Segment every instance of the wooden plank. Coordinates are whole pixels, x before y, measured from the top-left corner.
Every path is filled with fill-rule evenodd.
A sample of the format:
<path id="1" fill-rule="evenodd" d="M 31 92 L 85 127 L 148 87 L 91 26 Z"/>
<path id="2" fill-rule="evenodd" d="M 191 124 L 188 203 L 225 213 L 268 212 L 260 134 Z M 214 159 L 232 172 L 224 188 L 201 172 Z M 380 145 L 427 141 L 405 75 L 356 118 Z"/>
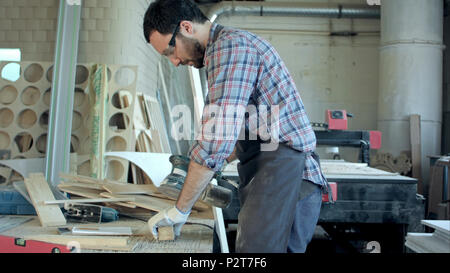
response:
<path id="1" fill-rule="evenodd" d="M 100 184 L 80 183 L 82 182 L 62 182 L 57 186 L 72 186 L 89 189 L 93 189 L 103 191 L 103 186 Z"/>
<path id="2" fill-rule="evenodd" d="M 64 173 L 60 173 L 60 175 L 61 179 L 66 180 L 73 182 L 76 182 L 85 183 L 97 185 L 112 184 L 124 184 L 124 183 L 112 181 L 107 179 L 98 179 L 86 176 L 79 175 L 75 175 Z"/>
<path id="3" fill-rule="evenodd" d="M 61 191 L 79 196 L 87 198 L 101 198 L 100 193 L 103 191 L 101 190 L 92 189 L 88 188 L 84 188 L 76 186 L 61 185 L 61 184 L 57 186 Z"/>
<path id="4" fill-rule="evenodd" d="M 26 188 L 38 215 L 41 225 L 45 227 L 52 226 L 58 226 L 66 224 L 66 220 L 59 206 L 55 205 L 43 205 L 42 202 L 48 200 L 55 200 L 54 196 L 43 174 L 36 174 L 32 173 L 34 174 L 30 174 L 30 178 L 26 178 L 25 181 Z"/>
<path id="5" fill-rule="evenodd" d="M 121 185 L 103 185 L 102 187 L 109 192 L 113 194 L 149 194 L 147 195 L 157 194 L 157 190 L 157 189 L 154 185 L 148 184 L 137 185 L 131 184 L 125 184 Z M 161 194 L 158 194 L 162 197 L 165 197 Z"/>
<path id="6" fill-rule="evenodd" d="M 122 197 L 118 198 L 106 198 L 86 199 L 79 199 L 59 200 L 43 201 L 43 204 L 46 205 L 65 204 L 68 203 L 94 203 L 123 202 L 127 202 L 134 201 L 135 199 L 131 197 Z"/>
<path id="7" fill-rule="evenodd" d="M 165 209 L 170 206 L 174 206 L 176 201 L 174 200 L 163 199 L 144 195 L 121 195 L 119 196 L 134 197 L 136 201 L 128 202 L 129 203 L 133 204 L 138 207 L 145 208 L 154 211 L 159 212 Z M 108 194 L 102 193 L 103 196 L 111 198 L 117 198 L 118 196 L 119 195 Z"/>
<path id="8" fill-rule="evenodd" d="M 100 182 L 102 182 L 102 180 L 97 179 L 86 176 L 69 174 L 65 173 L 60 173 L 60 178 L 63 180 L 67 180 L 71 182 L 76 182 L 85 183 L 96 184 Z"/>
<path id="9" fill-rule="evenodd" d="M 424 190 L 423 186 L 424 187 L 422 179 L 421 170 L 421 125 L 421 119 L 420 115 L 415 114 L 410 116 L 410 134 L 411 150 L 412 172 L 412 177 L 418 179 L 418 184 L 417 186 L 419 194 L 423 194 Z"/>
<path id="10" fill-rule="evenodd" d="M 151 184 L 138 185 L 130 184 L 122 185 L 103 185 L 104 189 L 114 195 L 120 196 L 129 194 L 135 195 L 142 194 L 163 199 L 166 199 L 175 201 L 175 199 L 167 197 L 166 195 L 157 192 L 157 188 Z M 194 205 L 194 210 L 205 210 L 210 208 L 209 205 L 201 201 L 197 201 Z"/>
<path id="11" fill-rule="evenodd" d="M 97 236 L 132 236 L 133 234 L 131 227 L 127 226 L 117 227 L 104 227 L 99 225 L 98 227 L 92 226 L 85 227 L 81 226 L 77 227 L 75 225 L 72 229 L 72 235 L 76 235 Z"/>
<path id="12" fill-rule="evenodd" d="M 69 193 L 75 195 L 87 198 L 93 198 L 91 199 L 106 197 L 101 194 L 104 190 L 99 190 L 84 188 L 73 186 L 64 186 L 58 185 L 58 187 L 61 191 Z M 135 205 L 124 202 L 116 202 L 114 204 L 130 208 L 136 208 L 136 206 Z"/>

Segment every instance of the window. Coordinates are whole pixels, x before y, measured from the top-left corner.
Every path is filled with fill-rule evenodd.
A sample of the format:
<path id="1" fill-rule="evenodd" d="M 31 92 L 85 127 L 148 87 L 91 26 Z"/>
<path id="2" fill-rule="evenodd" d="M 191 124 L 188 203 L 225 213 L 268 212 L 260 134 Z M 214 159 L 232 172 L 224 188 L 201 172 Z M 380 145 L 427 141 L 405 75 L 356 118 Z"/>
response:
<path id="1" fill-rule="evenodd" d="M 13 82 L 17 81 L 20 77 L 20 65 L 17 63 L 13 63 L 16 62 L 20 62 L 21 60 L 21 50 L 19 49 L 0 49 L 0 62 L 6 61 L 8 62 L 12 62 L 4 66 L 1 72 L 1 76 L 2 78 Z"/>

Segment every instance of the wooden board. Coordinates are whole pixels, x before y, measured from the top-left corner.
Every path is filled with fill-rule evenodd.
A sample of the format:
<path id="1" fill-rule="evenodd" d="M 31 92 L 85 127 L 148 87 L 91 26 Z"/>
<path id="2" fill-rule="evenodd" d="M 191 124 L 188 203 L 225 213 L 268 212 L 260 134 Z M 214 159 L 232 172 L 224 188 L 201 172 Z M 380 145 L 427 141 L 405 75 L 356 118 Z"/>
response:
<path id="1" fill-rule="evenodd" d="M 102 187 L 109 192 L 113 194 L 146 194 L 150 195 L 157 194 L 157 189 L 154 185 L 148 184 L 138 185 L 132 184 L 128 184 L 114 185 L 110 184 L 108 185 L 103 185 Z M 161 195 L 163 194 L 159 194 L 157 195 Z"/>
<path id="2" fill-rule="evenodd" d="M 423 194 L 424 190 L 423 185 L 421 170 L 422 165 L 421 160 L 421 119 L 420 115 L 410 115 L 410 132 L 411 150 L 412 172 L 412 177 L 418 179 L 418 186 L 417 184 L 419 194 Z"/>
<path id="3" fill-rule="evenodd" d="M 63 204 L 72 203 L 107 203 L 122 202 L 126 201 L 127 202 L 134 201 L 134 198 L 130 198 L 126 197 L 128 198 L 104 198 L 92 199 L 88 199 L 82 198 L 84 199 L 75 199 L 61 200 L 43 201 L 44 204 L 47 205 Z"/>
<path id="4" fill-rule="evenodd" d="M 121 196 L 129 194 L 134 195 L 139 195 L 141 194 L 159 198 L 162 199 L 166 199 L 175 201 L 175 199 L 171 198 L 163 194 L 157 192 L 157 188 L 151 184 L 140 185 L 128 184 L 121 185 L 103 185 L 104 189 L 110 193 L 116 196 Z M 196 210 L 206 210 L 210 208 L 209 205 L 201 201 L 197 201 L 193 207 Z"/>
<path id="5" fill-rule="evenodd" d="M 99 190 L 87 188 L 77 187 L 79 186 L 58 185 L 58 187 L 61 191 L 87 198 L 101 198 L 106 196 L 104 196 L 100 194 L 104 191 L 103 190 Z M 132 204 L 124 202 L 117 202 L 114 204 L 131 208 L 136 208 L 136 206 Z"/>
<path id="6" fill-rule="evenodd" d="M 30 178 L 25 178 L 25 184 L 29 195 L 35 208 L 42 226 L 46 227 L 49 226 L 58 226 L 66 224 L 66 220 L 59 206 L 55 205 L 45 205 L 41 202 L 49 200 L 55 200 L 54 196 L 43 174 L 30 174 Z"/>
<path id="7" fill-rule="evenodd" d="M 170 206 L 174 206 L 176 201 L 174 200 L 163 199 L 144 195 L 115 195 L 108 193 L 102 193 L 101 195 L 105 197 L 111 198 L 124 197 L 131 197 L 135 198 L 135 201 L 130 202 L 126 202 L 136 206 L 154 211 L 159 212 L 165 209 Z"/>
<path id="8" fill-rule="evenodd" d="M 58 187 L 61 191 L 79 196 L 87 198 L 99 198 L 103 197 L 99 194 L 104 191 L 103 190 L 99 190 L 87 188 L 77 187 L 79 186 L 71 186 L 66 184 L 64 185 L 59 184 Z"/>
<path id="9" fill-rule="evenodd" d="M 93 189 L 103 191 L 103 189 L 102 185 L 96 184 L 83 183 L 75 182 L 62 182 L 57 186 L 75 186 L 77 187 L 89 189 Z"/>

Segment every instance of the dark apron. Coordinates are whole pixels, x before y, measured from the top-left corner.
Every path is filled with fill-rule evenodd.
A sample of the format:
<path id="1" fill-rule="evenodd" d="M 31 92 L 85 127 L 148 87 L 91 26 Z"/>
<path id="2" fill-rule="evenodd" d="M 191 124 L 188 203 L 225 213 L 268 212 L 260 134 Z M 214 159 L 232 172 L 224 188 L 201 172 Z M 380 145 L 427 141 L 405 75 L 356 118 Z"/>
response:
<path id="1" fill-rule="evenodd" d="M 279 144 L 278 149 L 274 151 L 260 151 L 261 142 L 257 141 L 239 140 L 236 145 L 236 155 L 239 160 L 238 169 L 240 180 L 239 188 L 240 210 L 238 218 L 238 227 L 236 241 L 236 252 L 245 253 L 286 253 L 295 215 L 296 203 L 319 187 L 311 182 L 302 179 L 303 171 L 305 167 L 306 153 L 297 151 L 283 144 Z"/>

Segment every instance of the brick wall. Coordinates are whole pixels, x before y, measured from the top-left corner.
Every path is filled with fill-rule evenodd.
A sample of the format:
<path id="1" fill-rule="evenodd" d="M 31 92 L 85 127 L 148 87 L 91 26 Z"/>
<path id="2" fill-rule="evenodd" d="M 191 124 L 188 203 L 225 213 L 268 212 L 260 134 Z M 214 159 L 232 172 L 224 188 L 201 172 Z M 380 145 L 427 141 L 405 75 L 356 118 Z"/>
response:
<path id="1" fill-rule="evenodd" d="M 56 34 L 56 25 L 58 13 L 58 0 L 35 0 L 31 1 L 27 0 L 0 0 L 0 48 L 21 48 L 23 60 L 49 61 L 53 60 L 54 47 Z"/>
<path id="2" fill-rule="evenodd" d="M 145 42 L 142 33 L 142 18 L 151 0 L 84 0 L 83 4 L 80 31 L 78 61 L 82 63 L 94 62 L 112 64 L 139 65 L 137 90 L 149 94 L 154 94 L 157 78 L 157 64 L 161 58 Z M 32 61 L 53 62 L 57 27 L 57 20 L 59 9 L 59 0 L 0 0 L 0 48 L 21 48 L 23 61 Z"/>

